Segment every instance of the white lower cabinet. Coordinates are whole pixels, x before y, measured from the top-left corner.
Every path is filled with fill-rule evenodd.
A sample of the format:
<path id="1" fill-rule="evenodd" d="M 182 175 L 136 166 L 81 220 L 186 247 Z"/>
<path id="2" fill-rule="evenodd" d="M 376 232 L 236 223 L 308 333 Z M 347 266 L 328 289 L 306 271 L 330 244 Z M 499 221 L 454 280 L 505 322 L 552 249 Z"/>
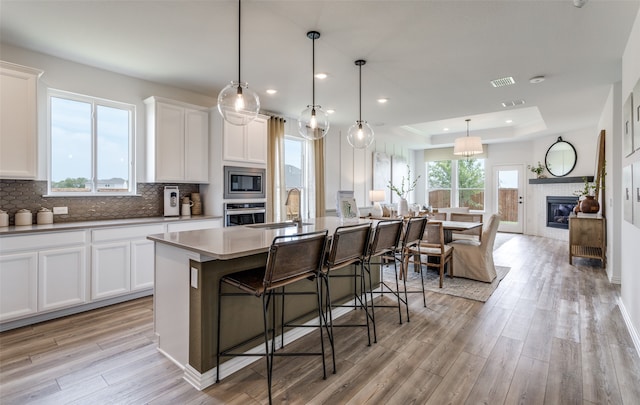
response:
<path id="1" fill-rule="evenodd" d="M 86 291 L 87 264 L 86 255 L 86 231 L 72 231 L 68 232 L 39 233 L 35 234 L 3 237 L 0 242 L 0 321 L 21 318 L 47 311 L 74 306 L 87 302 Z"/>
<path id="2" fill-rule="evenodd" d="M 130 225 L 50 232 L 36 232 L 25 234 L 0 236 L 0 324 L 19 326 L 83 310 L 74 308 L 82 306 L 95 307 L 100 300 L 105 302 L 124 301 L 128 296 L 135 297 L 148 294 L 154 287 L 155 263 L 155 243 L 147 239 L 147 235 L 162 233 L 222 227 L 221 218 L 194 219 L 185 221 L 163 222 L 140 225 Z"/>
<path id="3" fill-rule="evenodd" d="M 86 246 L 40 251 L 38 255 L 38 310 L 43 311 L 56 309 L 84 303 L 86 302 Z"/>
<path id="4" fill-rule="evenodd" d="M 131 276 L 131 290 L 134 291 L 150 288 L 154 286 L 154 263 L 155 243 L 150 240 L 144 239 L 131 242 L 131 261 L 132 265 Z"/>
<path id="5" fill-rule="evenodd" d="M 100 244 L 92 246 L 91 286 L 91 295 L 92 299 L 97 299 L 109 297 L 126 293 L 130 291 L 130 242 L 123 242 Z"/>
<path id="6" fill-rule="evenodd" d="M 153 287 L 154 260 L 154 243 L 146 239 L 146 235 L 164 233 L 165 224 L 141 225 L 140 226 L 107 228 L 92 231 L 92 273 L 91 294 L 93 299 L 100 299 L 120 295 L 134 291 L 141 290 Z"/>
<path id="7" fill-rule="evenodd" d="M 4 254 L 0 256 L 0 321 L 16 318 L 37 313 L 37 265 L 38 261 L 36 252 L 28 252 L 30 253 Z"/>

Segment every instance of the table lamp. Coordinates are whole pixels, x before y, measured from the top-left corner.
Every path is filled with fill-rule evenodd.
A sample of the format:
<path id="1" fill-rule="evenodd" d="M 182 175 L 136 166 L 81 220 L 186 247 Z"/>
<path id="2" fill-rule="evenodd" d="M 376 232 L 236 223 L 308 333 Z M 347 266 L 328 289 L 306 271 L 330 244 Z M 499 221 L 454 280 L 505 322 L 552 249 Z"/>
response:
<path id="1" fill-rule="evenodd" d="M 371 214 L 372 216 L 381 217 L 383 216 L 383 211 L 380 202 L 385 200 L 385 190 L 370 190 L 369 195 L 370 201 L 374 203 L 373 210 L 372 208 Z"/>

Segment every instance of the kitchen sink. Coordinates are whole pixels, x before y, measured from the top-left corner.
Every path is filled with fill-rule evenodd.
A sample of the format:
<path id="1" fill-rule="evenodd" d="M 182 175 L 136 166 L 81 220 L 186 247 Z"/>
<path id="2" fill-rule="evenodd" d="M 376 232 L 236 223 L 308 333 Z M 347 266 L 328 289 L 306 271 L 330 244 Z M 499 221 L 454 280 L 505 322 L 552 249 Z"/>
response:
<path id="1" fill-rule="evenodd" d="M 245 225 L 250 228 L 261 229 L 278 229 L 297 226 L 297 224 L 293 222 L 280 222 L 276 223 L 265 223 L 257 224 Z M 304 223 L 303 221 L 302 225 L 312 225 L 312 223 Z"/>

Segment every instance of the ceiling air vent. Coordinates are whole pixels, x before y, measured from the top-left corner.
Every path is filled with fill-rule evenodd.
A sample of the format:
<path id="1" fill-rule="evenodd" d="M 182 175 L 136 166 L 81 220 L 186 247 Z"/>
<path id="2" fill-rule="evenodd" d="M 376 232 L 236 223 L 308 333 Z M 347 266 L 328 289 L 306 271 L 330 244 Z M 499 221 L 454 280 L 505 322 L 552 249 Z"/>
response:
<path id="1" fill-rule="evenodd" d="M 512 107 L 525 104 L 525 101 L 520 99 L 521 100 L 517 100 L 507 101 L 501 103 L 503 107 Z"/>
<path id="2" fill-rule="evenodd" d="M 511 77 L 504 77 L 506 78 L 495 79 L 490 82 L 491 83 L 493 87 L 501 87 L 515 84 L 515 80 Z"/>

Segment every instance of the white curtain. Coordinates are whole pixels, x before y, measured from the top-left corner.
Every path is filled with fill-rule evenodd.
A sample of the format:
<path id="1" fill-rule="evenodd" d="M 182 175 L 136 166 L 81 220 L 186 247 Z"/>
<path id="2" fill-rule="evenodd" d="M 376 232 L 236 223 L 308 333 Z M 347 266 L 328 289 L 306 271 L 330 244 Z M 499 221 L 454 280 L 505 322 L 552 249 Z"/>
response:
<path id="1" fill-rule="evenodd" d="M 268 182 L 267 211 L 266 222 L 279 222 L 283 220 L 284 206 L 286 195 L 284 180 L 284 145 L 285 127 L 286 119 L 278 117 L 271 117 L 269 121 L 268 130 L 268 151 L 267 174 Z"/>

